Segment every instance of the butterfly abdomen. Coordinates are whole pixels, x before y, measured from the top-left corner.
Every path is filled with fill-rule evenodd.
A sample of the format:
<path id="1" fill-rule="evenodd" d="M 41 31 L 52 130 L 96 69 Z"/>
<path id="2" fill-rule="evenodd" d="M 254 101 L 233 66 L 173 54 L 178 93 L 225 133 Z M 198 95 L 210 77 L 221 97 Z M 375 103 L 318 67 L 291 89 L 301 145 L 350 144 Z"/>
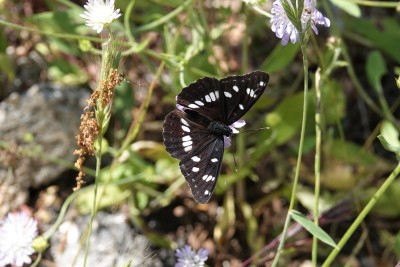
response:
<path id="1" fill-rule="evenodd" d="M 230 136 L 232 133 L 232 129 L 228 126 L 218 121 L 211 121 L 208 126 L 207 128 L 209 132 L 220 136 Z"/>

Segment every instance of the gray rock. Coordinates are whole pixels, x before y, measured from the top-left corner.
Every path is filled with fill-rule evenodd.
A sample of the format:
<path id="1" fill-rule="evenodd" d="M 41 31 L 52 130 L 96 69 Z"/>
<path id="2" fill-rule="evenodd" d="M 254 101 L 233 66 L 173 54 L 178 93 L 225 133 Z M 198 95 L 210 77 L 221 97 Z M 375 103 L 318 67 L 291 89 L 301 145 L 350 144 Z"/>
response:
<path id="1" fill-rule="evenodd" d="M 163 266 L 158 256 L 151 252 L 149 243 L 146 237 L 135 232 L 131 228 L 127 223 L 125 219 L 125 215 L 121 213 L 115 214 L 110 214 L 103 212 L 99 212 L 96 216 L 93 225 L 92 234 L 90 240 L 90 246 L 86 266 L 106 267 L 119 266 L 117 267 L 128 266 L 132 267 L 141 266 L 157 267 Z M 86 230 L 90 216 L 88 215 L 84 217 L 77 217 L 74 221 L 68 220 L 61 225 L 56 233 L 51 239 L 51 248 L 50 250 L 55 262 L 55 266 L 83 266 L 85 247 L 80 246 L 82 236 Z M 76 259 L 74 263 L 72 259 Z"/>
<path id="2" fill-rule="evenodd" d="M 22 94 L 13 93 L 4 101 L 0 103 L 0 141 L 9 144 L 14 144 L 23 149 L 24 153 L 20 154 L 17 160 L 13 160 L 13 166 L 6 166 L 4 162 L 0 162 L 0 192 L 5 194 L 0 195 L 0 216 L 26 202 L 28 188 L 40 186 L 54 181 L 61 173 L 68 168 L 64 165 L 53 161 L 50 159 L 59 159 L 72 165 L 76 158 L 72 151 L 77 147 L 75 137 L 78 133 L 80 121 L 80 115 L 90 94 L 83 89 L 67 87 L 51 84 L 33 85 L 26 93 Z"/>

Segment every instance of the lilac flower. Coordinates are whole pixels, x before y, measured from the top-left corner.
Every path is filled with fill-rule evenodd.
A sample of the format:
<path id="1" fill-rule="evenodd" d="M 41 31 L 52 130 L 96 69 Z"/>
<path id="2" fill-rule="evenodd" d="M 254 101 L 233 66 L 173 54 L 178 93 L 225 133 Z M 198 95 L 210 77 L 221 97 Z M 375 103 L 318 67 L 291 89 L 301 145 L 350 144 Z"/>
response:
<path id="1" fill-rule="evenodd" d="M 185 245 L 182 249 L 177 249 L 176 254 L 177 258 L 178 256 L 178 260 L 174 267 L 201 267 L 205 266 L 205 262 L 208 258 L 208 254 L 209 252 L 205 249 L 201 249 L 196 253 L 189 245 Z"/>
<path id="2" fill-rule="evenodd" d="M 290 39 L 293 44 L 300 41 L 300 39 L 298 30 L 293 24 L 290 20 L 283 6 L 282 1 L 285 1 L 288 6 L 292 9 L 294 8 L 290 0 L 275 0 L 271 12 L 274 15 L 271 19 L 271 29 L 275 33 L 277 37 L 282 39 L 282 45 L 286 45 Z M 301 17 L 301 24 L 302 30 L 306 30 L 305 29 L 309 20 L 311 23 L 311 27 L 316 34 L 318 34 L 318 29 L 317 31 L 316 25 L 322 25 L 326 27 L 330 27 L 330 21 L 328 18 L 324 17 L 322 13 L 316 9 L 316 4 L 315 0 L 304 0 L 304 6 Z"/>
<path id="3" fill-rule="evenodd" d="M 32 241 L 38 235 L 37 225 L 37 221 L 28 216 L 24 211 L 19 213 L 9 213 L 5 219 L 0 222 L 0 266 L 2 267 L 10 264 L 14 266 L 23 266 L 24 263 L 31 263 L 30 255 L 35 252 L 32 246 Z"/>
<path id="4" fill-rule="evenodd" d="M 237 134 L 240 132 L 236 129 L 242 127 L 247 123 L 243 120 L 241 119 L 237 121 L 230 125 L 229 124 L 229 128 L 232 130 L 232 134 Z M 231 138 L 227 136 L 224 136 L 224 147 L 226 148 L 231 146 Z"/>
<path id="5" fill-rule="evenodd" d="M 86 25 L 92 28 L 99 33 L 103 30 L 104 27 L 108 25 L 121 16 L 120 9 L 114 10 L 114 4 L 115 0 L 88 0 L 87 4 L 83 6 L 86 10 L 83 14 L 79 15 L 86 20 Z"/>

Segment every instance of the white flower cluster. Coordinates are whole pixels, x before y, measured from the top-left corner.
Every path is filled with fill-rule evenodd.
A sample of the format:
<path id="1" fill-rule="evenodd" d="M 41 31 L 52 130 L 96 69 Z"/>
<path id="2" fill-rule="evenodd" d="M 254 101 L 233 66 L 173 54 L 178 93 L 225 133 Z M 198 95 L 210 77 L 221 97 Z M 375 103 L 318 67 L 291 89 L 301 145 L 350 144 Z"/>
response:
<path id="1" fill-rule="evenodd" d="M 205 249 L 201 249 L 196 253 L 189 245 L 185 245 L 182 249 L 177 249 L 176 254 L 177 258 L 178 256 L 178 260 L 174 267 L 201 267 L 205 266 L 205 262 L 208 258 L 208 254 L 209 252 Z"/>
<path id="2" fill-rule="evenodd" d="M 282 4 L 282 0 L 276 0 L 273 4 L 271 11 L 273 15 L 271 19 L 271 29 L 275 33 L 277 37 L 282 39 L 282 45 L 286 45 L 290 39 L 291 43 L 295 43 L 299 41 L 299 32 L 289 19 L 284 9 Z M 316 25 L 322 25 L 326 27 L 330 27 L 330 21 L 328 18 L 324 17 L 322 13 L 316 9 L 316 4 L 315 0 L 304 0 L 304 6 L 301 18 L 302 30 L 304 30 L 308 22 L 311 21 L 311 27 L 316 34 L 318 34 L 318 29 L 317 31 Z M 288 4 L 292 6 L 291 1 L 287 1 Z"/>
<path id="3" fill-rule="evenodd" d="M 104 27 L 108 25 L 121 16 L 120 9 L 114 10 L 114 5 L 115 1 L 113 0 L 98 0 L 88 0 L 87 4 L 83 7 L 87 10 L 80 16 L 86 20 L 86 25 L 92 28 L 99 33 L 103 30 Z"/>
<path id="4" fill-rule="evenodd" d="M 37 221 L 28 216 L 24 211 L 19 213 L 9 213 L 5 219 L 0 222 L 0 267 L 10 264 L 17 267 L 22 266 L 26 263 L 31 263 L 30 255 L 35 252 L 32 246 L 32 241 L 38 234 Z"/>

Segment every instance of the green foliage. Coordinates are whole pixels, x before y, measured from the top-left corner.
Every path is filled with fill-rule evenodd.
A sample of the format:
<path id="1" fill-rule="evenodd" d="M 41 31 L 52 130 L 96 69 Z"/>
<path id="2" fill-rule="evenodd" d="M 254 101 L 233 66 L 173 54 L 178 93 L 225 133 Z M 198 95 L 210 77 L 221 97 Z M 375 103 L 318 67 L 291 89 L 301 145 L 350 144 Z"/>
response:
<path id="1" fill-rule="evenodd" d="M 310 233 L 321 241 L 335 248 L 337 247 L 336 243 L 333 240 L 325 231 L 313 222 L 311 221 L 299 212 L 294 210 L 291 213 L 291 217 L 307 230 Z"/>
<path id="2" fill-rule="evenodd" d="M 354 17 L 359 18 L 361 15 L 361 10 L 359 6 L 355 3 L 350 1 L 344 0 L 331 0 L 330 2 L 344 11 Z"/>
<path id="3" fill-rule="evenodd" d="M 269 246 L 281 231 L 296 165 L 303 108 L 302 82 L 304 78 L 300 46 L 289 44 L 283 47 L 269 28 L 269 18 L 260 15 L 266 1 L 257 1 L 249 5 L 233 1 L 156 0 L 144 1 L 115 1 L 124 16 L 109 27 L 116 40 L 114 47 L 122 58 L 120 69 L 126 76 L 115 92 L 108 129 L 102 142 L 103 165 L 99 174 L 98 209 L 111 209 L 128 206 L 130 222 L 145 234 L 155 245 L 171 249 L 177 247 L 177 242 L 192 240 L 213 248 L 211 265 L 221 265 L 224 260 L 241 261 Z M 400 24 L 392 10 L 363 6 L 362 1 L 330 0 L 335 9 L 325 1 L 317 2 L 325 14 L 329 14 L 332 25 L 330 29 L 320 29 L 320 35 L 311 35 L 307 47 L 309 88 L 307 122 L 298 190 L 295 195 L 299 203 L 295 208 L 310 213 L 314 212 L 315 198 L 319 198 L 320 215 L 328 220 L 327 233 L 300 213 L 293 211 L 289 215 L 313 236 L 335 248 L 335 242 L 345 233 L 340 222 L 356 216 L 361 207 L 350 205 L 342 208 L 339 203 L 345 199 L 350 203 L 367 203 L 400 158 L 398 111 L 399 96 L 392 73 L 400 84 L 400 52 Z M 179 170 L 179 163 L 165 151 L 161 135 L 163 119 L 174 108 L 176 95 L 187 85 L 204 76 L 222 77 L 255 69 L 267 71 L 271 78 L 266 92 L 246 116 L 247 129 L 270 128 L 233 137 L 233 147 L 226 150 L 222 169 L 211 205 L 199 206 L 191 200 L 189 189 Z M 80 16 L 83 8 L 67 0 L 45 1 L 44 6 L 21 20 L 27 28 L 22 30 L 6 25 L 6 30 L 0 32 L 1 79 L 11 83 L 18 78 L 20 70 L 14 66 L 17 62 L 10 46 L 14 46 L 27 53 L 34 50 L 43 58 L 43 75 L 51 82 L 91 87 L 99 77 L 99 67 L 92 68 L 100 62 L 102 38 L 85 25 Z M 395 222 L 400 216 L 399 196 L 400 184 L 395 181 L 377 203 L 370 215 L 370 221 L 390 219 Z M 314 168 L 316 147 L 315 118 L 318 111 L 322 136 L 321 157 L 321 195 L 314 192 L 315 177 Z M 88 213 L 93 207 L 93 190 L 79 192 L 74 206 L 80 213 Z M 400 233 L 392 232 L 391 246 L 385 247 L 371 236 L 369 241 L 387 254 L 400 256 Z M 290 18 L 299 28 L 303 1 L 288 0 L 294 8 L 287 2 L 285 6 L 290 12 Z M 285 263 L 306 257 L 295 246 L 283 256 Z M 317 105 L 315 86 L 318 81 L 321 97 Z M 35 143 L 37 139 L 27 133 L 24 142 Z M 157 222 L 157 230 L 149 226 L 149 217 Z M 365 221 L 365 228 L 383 236 Z M 5 17 L 11 18 L 8 10 L 2 10 Z M 302 236 L 292 236 L 297 241 L 304 241 Z M 186 211 L 180 217 L 174 213 L 180 210 Z M 354 257 L 364 257 L 353 250 Z M 263 259 L 269 252 L 264 252 L 258 259 Z M 383 147 L 376 146 L 378 138 Z M 368 5 L 381 2 L 368 1 Z M 23 39 L 26 33 L 33 35 Z M 345 251 L 342 259 L 348 259 Z"/>
<path id="4" fill-rule="evenodd" d="M 392 152 L 396 154 L 397 159 L 400 161 L 400 144 L 399 133 L 397 129 L 393 126 L 393 124 L 387 121 L 383 121 L 381 129 L 381 133 L 378 137 L 383 147 L 387 150 Z"/>

